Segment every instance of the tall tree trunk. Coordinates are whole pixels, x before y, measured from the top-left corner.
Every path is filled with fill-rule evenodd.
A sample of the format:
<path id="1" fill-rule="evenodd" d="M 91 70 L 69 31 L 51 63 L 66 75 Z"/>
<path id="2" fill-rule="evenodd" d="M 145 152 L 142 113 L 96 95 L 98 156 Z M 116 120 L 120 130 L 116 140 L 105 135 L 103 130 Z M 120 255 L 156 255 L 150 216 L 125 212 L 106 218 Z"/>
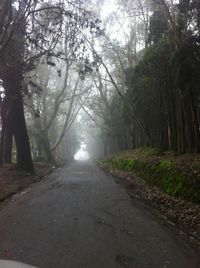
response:
<path id="1" fill-rule="evenodd" d="M 16 143 L 17 155 L 17 162 L 18 166 L 24 169 L 32 171 L 33 170 L 33 166 L 31 153 L 29 139 L 27 131 L 24 113 L 23 104 L 22 99 L 19 99 L 13 103 L 12 111 L 13 113 L 13 124 L 15 121 L 15 126 L 13 130 L 15 142 Z"/>
<path id="2" fill-rule="evenodd" d="M 5 99 L 2 104 L 3 104 L 2 111 L 2 133 L 3 131 L 2 140 L 2 158 L 4 163 L 11 163 L 12 161 L 12 148 L 13 130 L 12 122 L 8 122 L 7 120 L 8 118 L 9 108 L 9 104 L 7 100 Z"/>
<path id="3" fill-rule="evenodd" d="M 8 69 L 6 77 L 4 77 L 3 84 L 6 94 L 5 100 L 8 106 L 6 110 L 5 120 L 6 124 L 6 128 L 5 133 L 8 132 L 8 140 L 6 140 L 10 143 L 6 145 L 11 145 L 11 135 L 13 135 L 15 140 L 17 153 L 17 163 L 20 168 L 29 171 L 33 171 L 33 166 L 31 153 L 28 134 L 27 131 L 25 119 L 24 112 L 23 102 L 21 93 L 22 75 L 20 71 L 16 70 L 9 71 Z"/>
<path id="4" fill-rule="evenodd" d="M 5 129 L 5 104 L 4 100 L 1 100 L 1 112 L 2 128 L 1 133 L 0 148 L 0 166 L 3 166 L 3 159 L 4 149 L 4 145 Z"/>
<path id="5" fill-rule="evenodd" d="M 43 149 L 46 159 L 47 162 L 54 164 L 56 163 L 53 155 L 51 150 L 50 143 L 48 135 L 48 133 L 44 131 L 42 131 L 39 136 L 41 143 L 41 145 Z"/>
<path id="6" fill-rule="evenodd" d="M 4 135 L 3 150 L 3 162 L 6 163 L 11 163 L 12 161 L 12 142 L 13 136 L 11 131 L 7 128 L 6 127 Z"/>

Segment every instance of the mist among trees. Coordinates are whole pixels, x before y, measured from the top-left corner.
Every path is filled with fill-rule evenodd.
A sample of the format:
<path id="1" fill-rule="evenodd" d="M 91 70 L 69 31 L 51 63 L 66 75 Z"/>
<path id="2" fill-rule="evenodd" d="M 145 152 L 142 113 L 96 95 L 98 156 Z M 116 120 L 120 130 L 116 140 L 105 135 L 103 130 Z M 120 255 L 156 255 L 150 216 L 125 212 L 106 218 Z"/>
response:
<path id="1" fill-rule="evenodd" d="M 200 92 L 200 2 L 196 0 L 127 0 L 121 1 L 75 0 L 45 0 L 41 1 L 29 0 L 0 0 L 0 55 L 1 123 L 0 164 L 16 162 L 20 168 L 33 171 L 33 161 L 46 161 L 55 164 L 58 160 L 71 160 L 82 144 L 86 144 L 90 157 L 95 158 L 123 150 L 146 146 L 155 147 L 165 151 L 169 150 L 179 153 L 200 153 Z"/>

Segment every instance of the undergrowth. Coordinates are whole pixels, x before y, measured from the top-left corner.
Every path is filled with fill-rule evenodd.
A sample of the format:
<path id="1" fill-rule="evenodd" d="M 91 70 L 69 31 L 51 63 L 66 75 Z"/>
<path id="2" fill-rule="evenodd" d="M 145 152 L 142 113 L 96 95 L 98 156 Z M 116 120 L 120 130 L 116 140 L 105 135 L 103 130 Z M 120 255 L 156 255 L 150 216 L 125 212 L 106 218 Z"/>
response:
<path id="1" fill-rule="evenodd" d="M 181 164 L 176 160 L 179 160 L 179 157 L 174 155 L 173 152 L 161 153 L 158 149 L 146 148 L 142 148 L 132 151 L 126 151 L 112 156 L 104 160 L 104 164 L 110 165 L 112 167 L 120 170 L 129 172 L 133 172 L 144 179 L 149 184 L 156 187 L 160 188 L 163 192 L 167 193 L 172 196 L 183 198 L 196 203 L 200 203 L 200 169 L 196 169 L 196 167 L 200 166 L 200 158 L 196 158 L 195 166 L 191 164 L 187 166 L 184 161 L 188 161 L 187 157 L 182 160 Z M 193 160 L 189 158 L 191 162 Z"/>

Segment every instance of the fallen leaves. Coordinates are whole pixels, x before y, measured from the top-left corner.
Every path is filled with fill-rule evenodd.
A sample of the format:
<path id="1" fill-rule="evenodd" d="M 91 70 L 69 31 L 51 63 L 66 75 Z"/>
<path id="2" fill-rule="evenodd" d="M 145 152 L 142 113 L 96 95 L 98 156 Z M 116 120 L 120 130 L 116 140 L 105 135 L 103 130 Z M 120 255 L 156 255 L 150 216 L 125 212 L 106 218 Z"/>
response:
<path id="1" fill-rule="evenodd" d="M 30 185 L 35 182 L 40 181 L 44 176 L 48 174 L 52 171 L 52 167 L 50 165 L 44 164 L 39 164 L 41 165 L 36 165 L 36 171 L 37 175 L 31 175 L 16 168 L 14 168 L 14 165 L 8 165 L 2 168 L 1 167 L 0 176 L 0 202 L 4 201 L 7 197 L 8 198 L 19 191 L 23 189 L 25 189 L 19 194 L 23 195 L 29 192 L 31 189 Z"/>
<path id="2" fill-rule="evenodd" d="M 164 217 L 170 224 L 175 226 L 179 232 L 179 234 L 185 238 L 190 238 L 190 241 L 196 246 L 200 247 L 200 205 L 194 204 L 190 202 L 174 197 L 167 195 L 169 194 L 164 193 L 157 188 L 149 185 L 142 179 L 137 176 L 133 173 L 119 170 L 112 168 L 112 175 L 120 179 L 121 183 L 126 186 L 129 194 L 132 198 L 137 198 L 141 199 L 150 206 L 159 211 Z M 109 165 L 104 165 L 103 168 L 106 172 L 110 173 L 110 169 Z"/>

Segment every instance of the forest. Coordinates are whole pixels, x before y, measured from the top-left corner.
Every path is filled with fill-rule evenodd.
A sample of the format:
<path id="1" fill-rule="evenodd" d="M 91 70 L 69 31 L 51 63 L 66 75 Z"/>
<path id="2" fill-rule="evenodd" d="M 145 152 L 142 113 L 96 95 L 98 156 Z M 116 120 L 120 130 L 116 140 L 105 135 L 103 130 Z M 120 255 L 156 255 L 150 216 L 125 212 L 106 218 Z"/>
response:
<path id="1" fill-rule="evenodd" d="M 0 165 L 15 163 L 22 169 L 34 171 L 34 162 L 49 162 L 53 164 L 61 160 L 71 160 L 81 144 L 85 144 L 92 159 L 124 150 L 142 147 L 154 147 L 164 151 L 173 151 L 179 154 L 200 152 L 200 0 L 118 0 L 114 1 L 92 0 L 0 0 L 0 109 L 1 113 L 0 130 Z"/>
<path id="2" fill-rule="evenodd" d="M 0 0 L 0 219 L 0 267 L 81 268 L 115 268 L 120 267 L 135 268 L 200 268 L 200 78 L 200 0 Z"/>

